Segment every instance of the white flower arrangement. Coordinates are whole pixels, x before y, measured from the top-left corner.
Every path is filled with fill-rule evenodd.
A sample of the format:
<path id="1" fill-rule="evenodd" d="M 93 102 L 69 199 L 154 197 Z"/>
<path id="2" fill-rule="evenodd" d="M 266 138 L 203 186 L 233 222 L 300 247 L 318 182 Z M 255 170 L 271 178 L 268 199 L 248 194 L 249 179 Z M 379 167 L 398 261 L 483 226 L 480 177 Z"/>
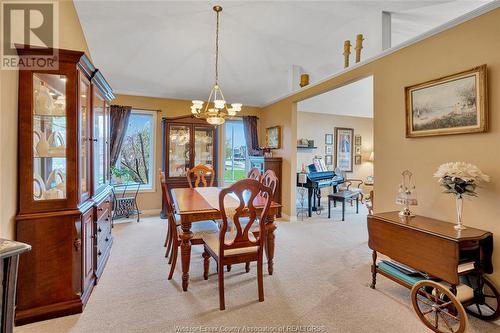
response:
<path id="1" fill-rule="evenodd" d="M 481 182 L 490 182 L 490 177 L 482 172 L 477 166 L 464 162 L 451 162 L 440 165 L 433 177 L 439 178 L 440 185 L 444 187 L 446 193 L 450 193 L 454 194 L 459 198 L 466 196 L 476 197 L 478 195 L 475 191 L 476 187 L 478 187 Z"/>

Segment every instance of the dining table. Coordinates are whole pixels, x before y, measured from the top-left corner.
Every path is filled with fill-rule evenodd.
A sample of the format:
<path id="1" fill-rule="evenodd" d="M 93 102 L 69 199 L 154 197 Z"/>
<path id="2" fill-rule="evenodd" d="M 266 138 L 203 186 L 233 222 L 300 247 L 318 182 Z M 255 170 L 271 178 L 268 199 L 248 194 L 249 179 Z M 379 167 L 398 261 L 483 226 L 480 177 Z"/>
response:
<path id="1" fill-rule="evenodd" d="M 204 188 L 175 188 L 171 190 L 172 197 L 176 214 L 180 215 L 182 233 L 179 235 L 181 240 L 182 288 L 187 292 L 189 283 L 189 273 L 191 253 L 191 239 L 193 236 L 191 229 L 192 223 L 209 220 L 218 220 L 222 218 L 218 203 L 218 195 L 223 188 L 217 187 L 206 187 Z M 275 242 L 275 231 L 277 227 L 275 221 L 275 217 L 282 204 L 272 201 L 265 222 L 266 229 L 265 250 L 269 274 L 273 275 L 273 265 Z M 266 199 L 259 195 L 254 198 L 253 204 L 259 214 L 261 213 L 265 205 Z"/>

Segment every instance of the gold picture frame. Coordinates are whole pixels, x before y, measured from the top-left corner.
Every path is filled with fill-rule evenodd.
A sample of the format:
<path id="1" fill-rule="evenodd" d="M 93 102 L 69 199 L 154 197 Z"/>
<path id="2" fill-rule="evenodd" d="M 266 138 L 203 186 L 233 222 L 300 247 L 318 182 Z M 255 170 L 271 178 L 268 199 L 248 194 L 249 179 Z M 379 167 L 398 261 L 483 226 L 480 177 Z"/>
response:
<path id="1" fill-rule="evenodd" d="M 335 127 L 334 132 L 335 140 L 334 167 L 346 172 L 353 172 L 354 146 L 354 128 L 347 128 Z"/>
<path id="2" fill-rule="evenodd" d="M 430 136 L 486 132 L 488 128 L 487 74 L 487 65 L 482 65 L 472 69 L 415 85 L 405 88 L 406 110 L 406 138 Z"/>
<path id="3" fill-rule="evenodd" d="M 272 127 L 266 128 L 266 148 L 273 149 L 280 149 L 281 147 L 281 126 L 274 126 Z"/>

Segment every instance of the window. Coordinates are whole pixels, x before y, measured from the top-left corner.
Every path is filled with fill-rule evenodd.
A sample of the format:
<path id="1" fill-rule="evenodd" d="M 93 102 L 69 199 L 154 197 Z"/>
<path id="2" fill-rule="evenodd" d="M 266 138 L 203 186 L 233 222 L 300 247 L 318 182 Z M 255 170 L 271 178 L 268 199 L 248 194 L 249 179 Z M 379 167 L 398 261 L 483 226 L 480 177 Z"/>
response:
<path id="1" fill-rule="evenodd" d="M 155 150 L 155 145 L 156 133 L 155 135 L 157 111 L 136 110 L 132 110 L 118 160 L 116 166 L 112 168 L 112 174 L 118 181 L 127 182 L 136 182 L 141 183 L 141 190 L 154 190 Z"/>
<path id="2" fill-rule="evenodd" d="M 224 183 L 231 183 L 246 177 L 247 167 L 247 150 L 243 127 L 243 122 L 240 120 L 231 120 L 225 122 L 224 159 Z"/>

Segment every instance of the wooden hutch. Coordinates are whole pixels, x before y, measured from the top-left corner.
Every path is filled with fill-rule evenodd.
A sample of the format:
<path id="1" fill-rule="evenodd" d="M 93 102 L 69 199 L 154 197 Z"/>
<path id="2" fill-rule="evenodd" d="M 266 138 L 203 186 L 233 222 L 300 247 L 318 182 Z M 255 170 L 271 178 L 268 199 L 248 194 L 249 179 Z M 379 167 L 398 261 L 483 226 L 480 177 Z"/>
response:
<path id="1" fill-rule="evenodd" d="M 111 195 L 109 161 L 109 103 L 114 97 L 110 87 L 102 75 L 82 52 L 58 49 L 59 66 L 57 70 L 19 70 L 19 137 L 18 148 L 19 182 L 19 209 L 16 218 L 16 240 L 32 245 L 32 251 L 20 257 L 15 321 L 18 325 L 81 312 L 101 274 L 108 258 L 113 240 L 111 233 Z M 40 55 L 39 49 L 34 52 L 28 48 L 18 48 L 19 57 Z M 48 48 L 47 53 L 52 54 L 53 50 Z"/>
<path id="2" fill-rule="evenodd" d="M 165 174 L 167 184 L 169 189 L 176 188 L 184 188 L 189 187 L 186 175 L 188 170 L 199 164 L 210 165 L 214 168 L 214 186 L 218 186 L 217 161 L 217 128 L 209 124 L 204 120 L 189 115 L 162 119 L 163 141 L 163 155 L 162 168 Z M 165 207 L 163 202 L 162 217 L 164 217 Z"/>

